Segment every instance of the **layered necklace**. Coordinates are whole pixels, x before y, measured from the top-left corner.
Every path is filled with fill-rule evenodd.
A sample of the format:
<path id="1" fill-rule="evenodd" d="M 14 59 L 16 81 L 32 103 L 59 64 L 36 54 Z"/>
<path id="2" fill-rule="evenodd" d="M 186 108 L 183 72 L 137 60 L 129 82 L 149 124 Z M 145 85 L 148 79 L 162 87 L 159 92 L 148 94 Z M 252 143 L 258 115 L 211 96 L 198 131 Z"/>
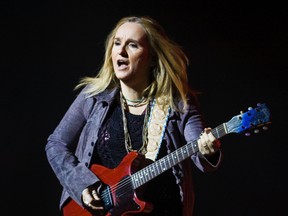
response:
<path id="1" fill-rule="evenodd" d="M 140 98 L 142 99 L 132 100 L 125 98 L 123 94 L 122 93 L 122 98 L 125 102 L 125 105 L 129 107 L 140 107 L 146 105 L 148 103 L 148 99 L 145 97 Z"/>
<path id="2" fill-rule="evenodd" d="M 142 136 L 142 142 L 143 142 L 142 146 L 138 151 L 140 153 L 144 155 L 147 151 L 148 137 L 148 122 L 150 114 L 150 104 L 148 99 L 144 97 L 138 100 L 127 100 L 123 95 L 121 91 L 120 92 L 120 100 L 122 113 L 123 123 L 124 133 L 125 143 L 125 147 L 128 153 L 132 151 L 137 151 L 133 149 L 131 140 L 128 129 L 126 113 L 125 112 L 125 107 L 126 109 L 130 106 L 131 107 L 138 107 L 143 106 L 146 104 L 148 104 L 145 111 L 145 115 L 143 127 Z M 128 102 L 132 103 L 134 104 L 128 104 L 130 103 Z"/>

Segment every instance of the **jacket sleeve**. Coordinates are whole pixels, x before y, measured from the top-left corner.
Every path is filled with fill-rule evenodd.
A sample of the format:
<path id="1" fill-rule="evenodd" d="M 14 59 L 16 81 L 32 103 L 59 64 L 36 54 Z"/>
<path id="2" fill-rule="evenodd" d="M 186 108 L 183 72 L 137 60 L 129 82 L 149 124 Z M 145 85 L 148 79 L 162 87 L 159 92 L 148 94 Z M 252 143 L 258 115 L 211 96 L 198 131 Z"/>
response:
<path id="1" fill-rule="evenodd" d="M 199 137 L 204 128 L 203 118 L 197 106 L 192 106 L 183 116 L 183 120 L 184 136 L 186 141 L 188 142 L 198 140 Z M 215 155 L 210 158 L 209 159 L 204 156 L 198 151 L 190 157 L 194 163 L 198 168 L 200 170 L 203 172 L 211 172 L 217 169 L 220 165 L 222 161 L 222 153 L 220 149 Z"/>
<path id="2" fill-rule="evenodd" d="M 70 196 L 73 199 L 77 202 L 82 205 L 81 198 L 82 191 L 88 186 L 94 184 L 99 180 L 89 169 L 84 163 L 82 163 L 75 153 L 76 148 L 84 148 L 84 146 L 80 146 L 76 147 L 78 142 L 79 136 L 85 126 L 93 105 L 93 98 L 85 98 L 85 94 L 81 93 L 76 98 L 66 112 L 62 119 L 53 132 L 48 138 L 45 148 L 47 158 L 60 183 Z"/>
<path id="3" fill-rule="evenodd" d="M 181 147 L 178 145 L 183 145 L 189 142 L 192 142 L 198 139 L 205 126 L 204 124 L 203 117 L 199 109 L 199 106 L 194 105 L 190 103 L 187 108 L 183 113 L 179 112 L 174 112 L 171 118 L 171 123 L 172 127 L 170 129 L 170 133 L 172 133 L 172 142 L 176 142 L 175 146 L 177 148 Z M 203 172 L 210 172 L 216 170 L 220 166 L 222 159 L 222 153 L 220 149 L 219 152 L 213 157 L 213 161 L 209 159 L 204 156 L 198 151 L 190 157 L 199 170 Z M 176 124 L 177 121 L 177 126 Z"/>

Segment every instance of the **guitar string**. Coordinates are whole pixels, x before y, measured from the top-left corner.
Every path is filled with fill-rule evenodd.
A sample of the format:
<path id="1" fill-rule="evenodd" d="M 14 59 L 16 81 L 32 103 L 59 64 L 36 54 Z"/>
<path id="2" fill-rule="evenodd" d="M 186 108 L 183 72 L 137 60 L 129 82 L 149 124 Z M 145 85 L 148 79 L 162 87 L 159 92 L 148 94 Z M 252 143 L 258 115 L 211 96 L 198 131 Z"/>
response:
<path id="1" fill-rule="evenodd" d="M 127 176 L 129 177 L 122 181 L 121 180 L 120 184 L 111 185 L 110 188 L 112 192 L 116 191 L 116 189 L 118 189 L 122 190 L 122 188 L 124 188 L 128 186 L 128 184 L 131 185 L 130 182 L 132 181 L 132 177 L 131 176 Z M 224 123 L 211 130 L 214 135 L 217 135 L 217 138 L 219 138 L 227 134 L 227 128 L 225 128 L 225 124 Z M 110 194 L 110 193 L 106 191 L 101 194 L 101 197 L 105 197 L 103 196 L 106 195 Z M 234 120 L 232 119 L 230 123 L 236 122 L 239 120 L 234 119 Z M 175 151 L 171 153 L 171 155 L 175 153 L 176 155 L 177 151 L 176 149 Z M 155 167 L 153 168 L 157 168 L 155 164 L 151 164 Z M 228 130 L 228 133 L 231 133 L 231 131 L 229 132 Z M 133 181 L 132 183 L 132 188 L 133 186 Z M 243 130 L 245 129 L 243 128 L 242 128 Z M 240 131 L 235 131 L 238 132 Z M 120 195 L 122 195 L 121 193 Z M 249 127 L 248 128 L 249 130 Z"/>
<path id="2" fill-rule="evenodd" d="M 126 178 L 119 183 L 120 184 L 115 184 L 110 186 L 110 189 L 112 193 L 116 192 L 116 190 L 123 191 L 125 192 L 123 194 L 123 192 L 117 195 L 121 196 L 124 194 L 125 194 L 130 190 L 124 190 L 127 189 L 130 187 L 131 184 L 133 190 L 134 185 L 132 180 L 133 180 L 132 176 L 128 176 L 128 178 Z M 223 124 L 216 128 L 212 129 L 212 133 L 213 131 L 215 134 L 217 129 L 217 134 L 221 134 L 225 135 L 226 133 L 225 129 Z M 101 198 L 105 197 L 110 194 L 110 192 L 105 190 L 106 191 L 101 194 Z M 151 165 L 154 169 L 152 170 L 156 170 L 157 168 L 156 164 L 151 164 Z M 175 150 L 175 151 L 171 153 L 171 157 L 173 153 L 177 153 L 177 150 Z M 147 167 L 142 170 L 147 170 Z M 135 173 L 131 175 L 134 175 L 138 172 Z M 143 177 L 142 175 L 141 178 Z M 136 189 L 135 187 L 134 189 Z"/>

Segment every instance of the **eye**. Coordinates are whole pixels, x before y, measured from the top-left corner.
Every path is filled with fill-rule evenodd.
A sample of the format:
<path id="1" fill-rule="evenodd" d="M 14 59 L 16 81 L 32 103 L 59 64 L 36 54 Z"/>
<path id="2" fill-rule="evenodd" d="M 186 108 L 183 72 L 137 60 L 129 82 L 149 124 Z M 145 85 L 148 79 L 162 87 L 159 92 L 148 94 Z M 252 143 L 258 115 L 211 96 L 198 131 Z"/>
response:
<path id="1" fill-rule="evenodd" d="M 129 43 L 129 46 L 133 48 L 137 48 L 139 46 L 135 43 Z"/>
<path id="2" fill-rule="evenodd" d="M 114 45 L 117 46 L 119 46 L 121 43 L 118 41 L 114 41 Z"/>

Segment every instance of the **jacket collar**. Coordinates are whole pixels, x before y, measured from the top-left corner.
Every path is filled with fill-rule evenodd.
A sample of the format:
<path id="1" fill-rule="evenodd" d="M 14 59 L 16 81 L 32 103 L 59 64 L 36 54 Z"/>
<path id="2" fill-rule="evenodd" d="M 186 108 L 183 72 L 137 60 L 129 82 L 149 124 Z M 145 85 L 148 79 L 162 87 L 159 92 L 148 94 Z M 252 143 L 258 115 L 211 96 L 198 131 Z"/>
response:
<path id="1" fill-rule="evenodd" d="M 93 98 L 94 98 L 99 102 L 104 102 L 105 104 L 105 102 L 109 104 L 110 105 L 119 93 L 120 92 L 120 88 L 116 87 L 109 89 L 107 89 L 104 91 L 98 94 L 93 96 Z"/>

